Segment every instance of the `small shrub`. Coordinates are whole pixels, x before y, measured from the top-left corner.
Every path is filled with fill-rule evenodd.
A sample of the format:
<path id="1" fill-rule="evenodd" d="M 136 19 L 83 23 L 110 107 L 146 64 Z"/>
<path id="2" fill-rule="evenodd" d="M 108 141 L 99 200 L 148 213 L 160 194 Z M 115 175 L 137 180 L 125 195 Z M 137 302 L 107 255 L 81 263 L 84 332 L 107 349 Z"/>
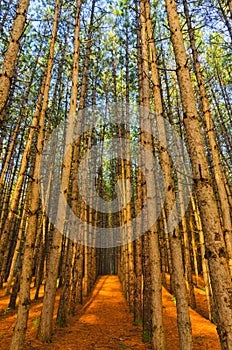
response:
<path id="1" fill-rule="evenodd" d="M 32 319 L 33 326 L 36 328 L 38 328 L 39 324 L 39 317 L 36 317 Z"/>
<path id="2" fill-rule="evenodd" d="M 141 319 L 137 319 L 134 321 L 134 325 L 138 326 L 142 326 L 142 320 Z"/>
<path id="3" fill-rule="evenodd" d="M 176 303 L 176 298 L 173 296 L 171 300 L 175 305 Z"/>
<path id="4" fill-rule="evenodd" d="M 8 308 L 4 309 L 4 314 L 6 315 L 11 309 L 9 306 Z"/>
<path id="5" fill-rule="evenodd" d="M 148 331 L 144 331 L 142 337 L 143 342 L 150 342 L 151 340 L 151 339 L 150 335 Z"/>

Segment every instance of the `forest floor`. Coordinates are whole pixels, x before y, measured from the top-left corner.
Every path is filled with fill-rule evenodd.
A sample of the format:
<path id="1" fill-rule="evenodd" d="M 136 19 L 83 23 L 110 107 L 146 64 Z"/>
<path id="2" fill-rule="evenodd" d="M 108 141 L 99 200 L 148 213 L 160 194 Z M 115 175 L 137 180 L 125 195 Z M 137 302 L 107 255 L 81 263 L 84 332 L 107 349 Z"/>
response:
<path id="1" fill-rule="evenodd" d="M 47 350 L 72 350 L 111 349 L 120 350 L 125 349 L 146 350 L 150 349 L 150 344 L 141 342 L 142 334 L 142 330 L 140 326 L 133 324 L 133 316 L 129 311 L 124 298 L 118 277 L 114 276 L 104 276 L 99 278 L 90 298 L 86 301 L 84 305 L 78 307 L 76 316 L 70 317 L 68 327 L 62 328 L 55 325 L 55 316 L 54 319 L 54 332 L 51 344 L 43 344 L 36 339 L 36 335 L 39 321 L 39 317 L 42 305 L 42 290 L 40 295 L 40 299 L 32 302 L 29 319 L 25 350 Z M 194 310 L 190 309 L 193 333 L 194 345 L 194 350 L 221 350 L 215 325 Z M 175 301 L 171 294 L 165 289 L 163 289 L 163 300 L 164 322 L 167 344 L 167 350 L 178 350 L 178 336 Z M 4 296 L 4 290 L 1 290 L 0 297 L 0 350 L 8 350 L 16 316 L 16 311 L 6 309 L 10 298 Z M 204 292 L 199 289 L 200 293 L 197 298 L 198 310 L 205 309 L 205 299 Z M 56 302 L 56 312 L 59 299 L 59 295 L 57 295 Z M 34 290 L 32 288 L 32 299 Z"/>

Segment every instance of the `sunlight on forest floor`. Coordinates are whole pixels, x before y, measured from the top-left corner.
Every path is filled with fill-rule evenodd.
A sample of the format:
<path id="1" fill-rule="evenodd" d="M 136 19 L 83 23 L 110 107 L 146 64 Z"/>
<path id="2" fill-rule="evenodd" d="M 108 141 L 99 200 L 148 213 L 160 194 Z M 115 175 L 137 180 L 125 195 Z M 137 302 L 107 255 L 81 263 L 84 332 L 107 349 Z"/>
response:
<path id="1" fill-rule="evenodd" d="M 42 289 L 39 301 L 33 301 L 30 312 L 30 317 L 25 346 L 25 350 L 34 349 L 62 350 L 121 349 L 125 349 L 146 350 L 150 349 L 149 344 L 145 344 L 141 341 L 142 335 L 142 329 L 138 326 L 133 325 L 133 316 L 129 311 L 122 293 L 121 285 L 117 276 L 104 276 L 99 279 L 91 296 L 84 305 L 77 308 L 77 315 L 69 318 L 69 324 L 67 328 L 61 328 L 56 326 L 54 316 L 54 332 L 53 339 L 51 344 L 43 344 L 39 341 L 35 339 L 38 326 L 40 313 L 42 305 Z M 220 350 L 219 341 L 216 330 L 216 326 L 191 309 L 190 310 L 192 324 L 194 344 L 194 348 L 198 350 Z M 176 307 L 172 296 L 167 290 L 163 288 L 163 299 L 164 321 L 167 343 L 167 350 L 178 350 L 178 334 L 176 320 Z M 0 328 L 1 350 L 7 350 L 9 346 L 14 324 L 16 317 L 16 312 L 7 308 L 9 297 L 5 297 L 1 290 L 0 307 Z M 203 291 L 199 289 L 203 306 L 205 300 Z M 55 312 L 58 306 L 59 295 L 57 295 Z M 198 308 L 200 308 L 200 298 L 197 298 Z M 34 294 L 34 289 L 32 289 L 32 298 Z"/>

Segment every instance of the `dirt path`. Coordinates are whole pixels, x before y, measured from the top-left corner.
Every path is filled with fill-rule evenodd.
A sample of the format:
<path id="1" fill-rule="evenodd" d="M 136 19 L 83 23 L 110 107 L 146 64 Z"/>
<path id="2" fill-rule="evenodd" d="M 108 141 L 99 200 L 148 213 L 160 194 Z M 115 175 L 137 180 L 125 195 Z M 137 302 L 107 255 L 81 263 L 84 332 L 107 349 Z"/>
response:
<path id="1" fill-rule="evenodd" d="M 68 327 L 62 328 L 55 326 L 55 316 L 54 319 L 54 332 L 51 344 L 43 344 L 36 339 L 36 335 L 42 303 L 42 298 L 31 306 L 25 350 L 89 350 L 96 349 L 100 350 L 109 349 L 120 350 L 125 349 L 146 350 L 150 349 L 149 344 L 145 344 L 141 341 L 142 335 L 141 327 L 133 325 L 133 316 L 129 311 L 122 293 L 121 285 L 117 276 L 102 276 L 98 281 L 91 296 L 83 307 L 78 307 L 78 311 L 76 316 L 70 317 Z M 192 322 L 194 345 L 194 350 L 221 350 L 215 326 L 196 312 L 190 309 L 190 313 Z M 175 301 L 171 295 L 163 288 L 163 300 L 164 322 L 167 344 L 167 350 L 179 350 L 178 341 L 178 333 L 176 319 L 176 310 Z M 13 310 L 5 314 L 0 313 L 0 350 L 8 350 L 16 315 Z M 6 296 L 0 299 L 0 309 L 7 304 Z M 56 312 L 59 298 L 57 295 L 56 304 Z"/>
<path id="2" fill-rule="evenodd" d="M 104 276 L 99 279 L 91 298 L 84 306 L 79 317 L 75 317 L 71 318 L 69 327 L 65 329 L 57 328 L 53 338 L 52 344 L 48 344 L 42 347 L 36 346 L 28 349 L 32 349 L 77 350 L 89 350 L 94 349 L 98 350 L 109 349 L 127 349 L 144 350 L 149 349 L 149 345 L 145 344 L 141 341 L 142 335 L 141 328 L 137 326 L 133 325 L 133 317 L 129 310 L 123 297 L 120 283 L 118 277 L 114 276 Z"/>

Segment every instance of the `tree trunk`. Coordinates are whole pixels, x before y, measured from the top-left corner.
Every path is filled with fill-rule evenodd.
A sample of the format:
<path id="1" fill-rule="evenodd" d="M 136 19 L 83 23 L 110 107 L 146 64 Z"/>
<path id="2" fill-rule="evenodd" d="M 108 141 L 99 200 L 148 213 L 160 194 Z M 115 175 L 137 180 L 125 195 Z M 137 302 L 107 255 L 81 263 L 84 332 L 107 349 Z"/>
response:
<path id="1" fill-rule="evenodd" d="M 230 207 L 227 194 L 225 180 L 225 175 L 223 171 L 219 154 L 218 147 L 214 131 L 213 119 L 202 75 L 194 36 L 194 30 L 193 30 L 190 16 L 188 6 L 186 0 L 183 0 L 185 14 L 187 21 L 189 35 L 193 59 L 195 73 L 197 80 L 200 93 L 203 110 L 203 114 L 204 120 L 206 124 L 206 128 L 210 146 L 212 157 L 213 169 L 219 196 L 220 200 L 220 205 L 222 212 L 224 235 L 228 254 L 229 262 L 230 273 L 232 277 L 232 227 L 230 211 Z"/>
<path id="2" fill-rule="evenodd" d="M 152 310 L 151 308 L 152 342 L 153 349 L 165 349 L 166 345 L 163 324 L 162 297 L 162 280 L 159 248 L 157 224 L 156 222 L 151 229 L 150 227 L 150 232 L 146 233 L 144 237 L 144 241 L 145 255 L 149 251 L 148 257 L 146 255 L 145 267 L 145 271 L 149 276 L 144 275 L 144 289 L 146 293 L 146 285 L 148 289 L 152 289 L 151 295 L 149 299 L 149 293 L 147 290 L 148 296 L 147 302 L 151 302 Z M 141 125 L 142 129 L 144 125 L 151 125 L 152 121 L 148 111 L 150 112 L 149 70 L 148 65 L 148 52 L 146 34 L 146 26 L 149 32 L 150 28 L 148 22 L 148 16 L 149 16 L 147 7 L 150 4 L 145 0 L 141 0 L 140 3 L 141 38 L 142 49 L 143 85 L 143 95 L 141 115 L 142 122 Z M 147 193 L 147 203 L 148 217 L 149 221 L 153 214 L 152 211 L 156 211 L 156 199 L 157 195 L 155 191 L 156 186 L 154 177 L 150 177 L 149 173 L 153 168 L 153 172 L 155 163 L 151 164 L 147 156 L 147 152 L 145 155 L 144 160 L 147 173 L 144 175 L 150 179 L 146 181 L 152 182 L 150 190 L 151 193 Z M 153 148 L 151 135 L 144 135 L 143 129 L 141 132 L 141 143 L 149 147 L 149 151 L 153 154 Z M 146 332 L 149 332 L 149 312 L 147 316 L 148 317 L 144 318 L 147 323 Z M 147 303 L 145 311 L 148 312 L 149 305 Z M 150 268 L 146 265 L 150 263 Z M 144 107 L 149 110 L 143 110 Z"/>
<path id="3" fill-rule="evenodd" d="M 20 40 L 23 33 L 26 19 L 27 12 L 29 4 L 29 0 L 18 0 L 18 6 L 16 12 L 16 16 L 13 25 L 7 50 L 4 57 L 4 61 L 2 71 L 0 77 L 0 121 L 4 120 L 4 109 L 6 105 L 10 88 L 11 80 L 13 76 L 14 72 L 15 64 L 19 48 Z"/>
<path id="4" fill-rule="evenodd" d="M 25 177 L 27 167 L 33 141 L 34 134 L 36 127 L 37 127 L 41 109 L 41 104 L 43 96 L 45 86 L 44 81 L 41 86 L 37 104 L 35 112 L 33 117 L 31 126 L 30 130 L 25 149 L 24 150 L 21 165 L 18 176 L 11 202 L 7 217 L 2 230 L 0 245 L 0 269 L 2 272 L 3 256 L 4 258 L 5 249 L 7 242 L 8 236 L 13 218 L 15 213 L 17 213 L 18 204 L 19 202 L 22 188 Z"/>
<path id="5" fill-rule="evenodd" d="M 37 142 L 37 149 L 34 168 L 33 179 L 31 186 L 30 203 L 30 209 L 28 217 L 28 224 L 24 248 L 24 253 L 22 265 L 22 273 L 20 281 L 20 285 L 19 304 L 17 318 L 10 346 L 10 350 L 22 350 L 24 347 L 24 342 L 26 333 L 28 316 L 30 305 L 30 284 L 32 275 L 34 246 L 37 232 L 37 215 L 39 208 L 39 188 L 38 184 L 39 178 L 39 169 L 42 151 L 43 150 L 44 130 L 46 111 L 48 106 L 50 83 L 51 83 L 53 62 L 59 14 L 60 1 L 56 0 L 54 18 L 51 41 L 50 44 L 50 52 L 47 67 L 47 73 L 45 83 L 44 97 L 39 122 L 39 128 Z"/>
<path id="6" fill-rule="evenodd" d="M 217 315 L 217 325 L 222 349 L 232 349 L 232 312 L 231 308 L 232 298 L 232 288 L 228 265 L 226 257 L 226 248 L 224 243 L 224 239 L 214 195 L 202 138 L 198 120 L 198 116 L 190 74 L 187 57 L 186 53 L 175 2 L 174 0 L 166 0 L 166 6 L 168 19 L 177 67 L 177 73 L 184 113 L 184 121 L 188 142 L 190 155 L 193 171 L 193 176 L 198 198 L 204 232 L 206 251 L 206 256 L 209 262 L 209 267 Z"/>
<path id="7" fill-rule="evenodd" d="M 150 13 L 150 5 L 148 0 L 144 0 L 144 8 L 145 12 L 149 47 L 150 52 L 151 66 L 153 89 L 153 93 L 157 123 L 158 134 L 164 136 L 162 139 L 162 143 L 159 147 L 159 152 L 165 185 L 165 196 L 166 202 L 165 209 L 168 219 L 176 203 L 175 187 L 170 157 L 167 151 L 167 145 L 166 134 L 163 116 L 162 96 L 161 93 L 156 51 L 153 35 L 153 28 Z M 192 349 L 192 343 L 191 324 L 188 309 L 188 303 L 185 283 L 183 273 L 183 267 L 181 245 L 178 226 L 174 231 L 169 232 L 170 236 L 171 252 L 172 258 L 176 301 L 179 338 L 180 342 L 180 348 L 185 350 L 188 349 Z"/>
<path id="8" fill-rule="evenodd" d="M 52 324 L 55 299 L 56 291 L 56 287 L 58 272 L 62 239 L 62 233 L 58 231 L 55 227 L 52 233 L 52 241 L 50 249 L 49 260 L 47 268 L 47 277 L 45 287 L 45 291 L 38 334 L 38 338 L 46 343 L 51 340 Z M 72 147 L 70 147 L 70 140 L 72 141 L 73 130 L 74 130 L 77 101 L 78 85 L 79 61 L 79 51 L 80 41 L 79 37 L 80 27 L 80 20 L 81 0 L 77 0 L 76 20 L 74 38 L 74 52 L 73 63 L 72 82 L 72 86 L 68 124 L 66 135 L 64 154 L 66 155 L 63 161 L 63 168 L 61 181 L 63 190 L 66 195 L 69 193 L 69 182 L 71 166 L 72 152 Z M 61 207 L 58 202 L 57 220 L 61 221 L 61 226 L 64 227 L 65 216 Z"/>

